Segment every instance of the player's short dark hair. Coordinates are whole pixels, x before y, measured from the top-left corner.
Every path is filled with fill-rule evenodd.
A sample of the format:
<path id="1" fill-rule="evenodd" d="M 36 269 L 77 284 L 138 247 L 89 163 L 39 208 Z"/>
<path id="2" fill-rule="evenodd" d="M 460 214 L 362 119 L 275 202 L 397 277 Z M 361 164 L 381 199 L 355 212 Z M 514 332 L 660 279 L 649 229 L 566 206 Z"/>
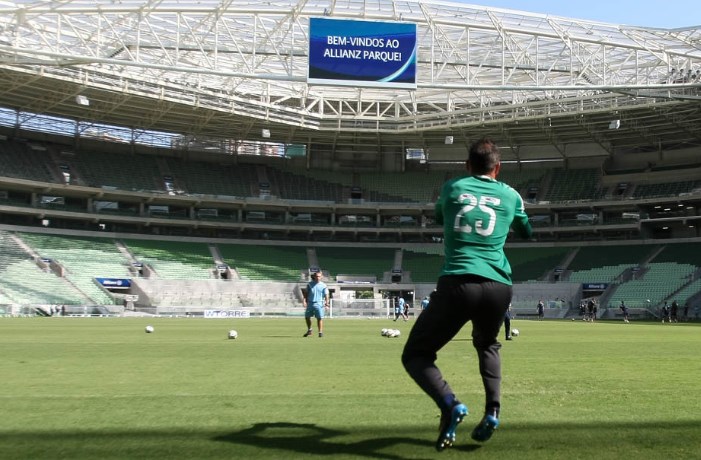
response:
<path id="1" fill-rule="evenodd" d="M 471 173 L 478 175 L 486 174 L 494 170 L 500 161 L 500 152 L 498 147 L 492 139 L 485 137 L 476 141 L 470 146 L 468 160 L 470 164 Z"/>

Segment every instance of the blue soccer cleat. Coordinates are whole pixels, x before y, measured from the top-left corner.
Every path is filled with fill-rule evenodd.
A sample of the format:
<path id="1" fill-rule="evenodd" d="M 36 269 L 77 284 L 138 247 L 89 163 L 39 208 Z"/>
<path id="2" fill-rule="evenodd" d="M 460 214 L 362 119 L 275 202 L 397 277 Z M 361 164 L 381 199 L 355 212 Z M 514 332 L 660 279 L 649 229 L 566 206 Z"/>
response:
<path id="1" fill-rule="evenodd" d="M 452 446 L 456 438 L 456 429 L 458 424 L 462 422 L 464 418 L 468 413 L 468 409 L 463 403 L 458 403 L 451 408 L 449 412 L 443 412 L 439 427 L 439 436 L 436 443 L 436 450 L 441 451 Z"/>
<path id="2" fill-rule="evenodd" d="M 476 441 L 481 442 L 485 442 L 489 440 L 496 429 L 499 425 L 499 419 L 492 415 L 485 415 L 475 428 L 473 430 L 471 434 L 471 438 Z"/>

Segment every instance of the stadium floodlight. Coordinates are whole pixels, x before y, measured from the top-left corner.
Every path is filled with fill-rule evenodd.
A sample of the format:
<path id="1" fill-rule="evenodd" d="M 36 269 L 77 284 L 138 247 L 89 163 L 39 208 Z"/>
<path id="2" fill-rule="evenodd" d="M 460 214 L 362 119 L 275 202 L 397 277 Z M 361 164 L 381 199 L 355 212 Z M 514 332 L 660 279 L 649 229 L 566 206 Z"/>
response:
<path id="1" fill-rule="evenodd" d="M 82 95 L 77 95 L 75 99 L 76 103 L 79 105 L 85 106 L 89 106 L 90 105 L 90 101 L 86 96 Z"/>

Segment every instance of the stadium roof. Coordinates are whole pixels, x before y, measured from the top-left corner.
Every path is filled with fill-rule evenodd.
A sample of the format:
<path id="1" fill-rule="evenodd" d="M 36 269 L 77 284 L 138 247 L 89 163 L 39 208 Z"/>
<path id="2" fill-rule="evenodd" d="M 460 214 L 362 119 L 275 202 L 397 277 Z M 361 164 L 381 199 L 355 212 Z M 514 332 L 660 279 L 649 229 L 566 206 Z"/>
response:
<path id="1" fill-rule="evenodd" d="M 60 1 L 0 1 L 0 107 L 146 130 L 171 132 L 199 138 L 221 138 L 303 144 L 325 152 L 366 153 L 403 152 L 405 148 L 458 149 L 481 135 L 490 135 L 509 148 L 507 159 L 560 158 L 588 153 L 572 145 L 594 145 L 598 154 L 642 150 L 661 150 L 701 146 L 701 27 L 668 30 L 632 27 L 458 3 L 404 0 L 148 1 L 144 0 Z M 308 84 L 310 17 L 417 24 L 417 84 L 415 89 Z M 446 135 L 454 138 L 453 148 L 445 146 Z M 80 95 L 89 105 L 78 103 Z"/>

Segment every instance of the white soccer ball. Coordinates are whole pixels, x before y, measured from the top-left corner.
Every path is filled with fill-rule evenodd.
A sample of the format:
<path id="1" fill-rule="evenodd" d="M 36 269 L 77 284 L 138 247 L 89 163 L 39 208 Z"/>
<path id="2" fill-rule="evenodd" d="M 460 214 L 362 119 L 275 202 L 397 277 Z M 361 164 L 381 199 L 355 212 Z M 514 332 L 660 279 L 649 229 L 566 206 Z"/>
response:
<path id="1" fill-rule="evenodd" d="M 389 329 L 385 328 L 384 327 L 381 331 L 381 335 L 383 336 L 387 336 Z"/>
<path id="2" fill-rule="evenodd" d="M 520 332 L 518 329 L 512 329 L 511 333 L 513 337 L 514 336 L 519 336 Z"/>
<path id="3" fill-rule="evenodd" d="M 227 335 L 229 339 L 237 339 L 238 335 L 238 333 L 237 331 L 232 329 L 228 331 L 228 335 Z"/>
<path id="4" fill-rule="evenodd" d="M 148 324 L 145 328 L 145 332 L 148 333 L 153 333 L 154 331 L 154 330 L 153 326 L 149 325 Z"/>

